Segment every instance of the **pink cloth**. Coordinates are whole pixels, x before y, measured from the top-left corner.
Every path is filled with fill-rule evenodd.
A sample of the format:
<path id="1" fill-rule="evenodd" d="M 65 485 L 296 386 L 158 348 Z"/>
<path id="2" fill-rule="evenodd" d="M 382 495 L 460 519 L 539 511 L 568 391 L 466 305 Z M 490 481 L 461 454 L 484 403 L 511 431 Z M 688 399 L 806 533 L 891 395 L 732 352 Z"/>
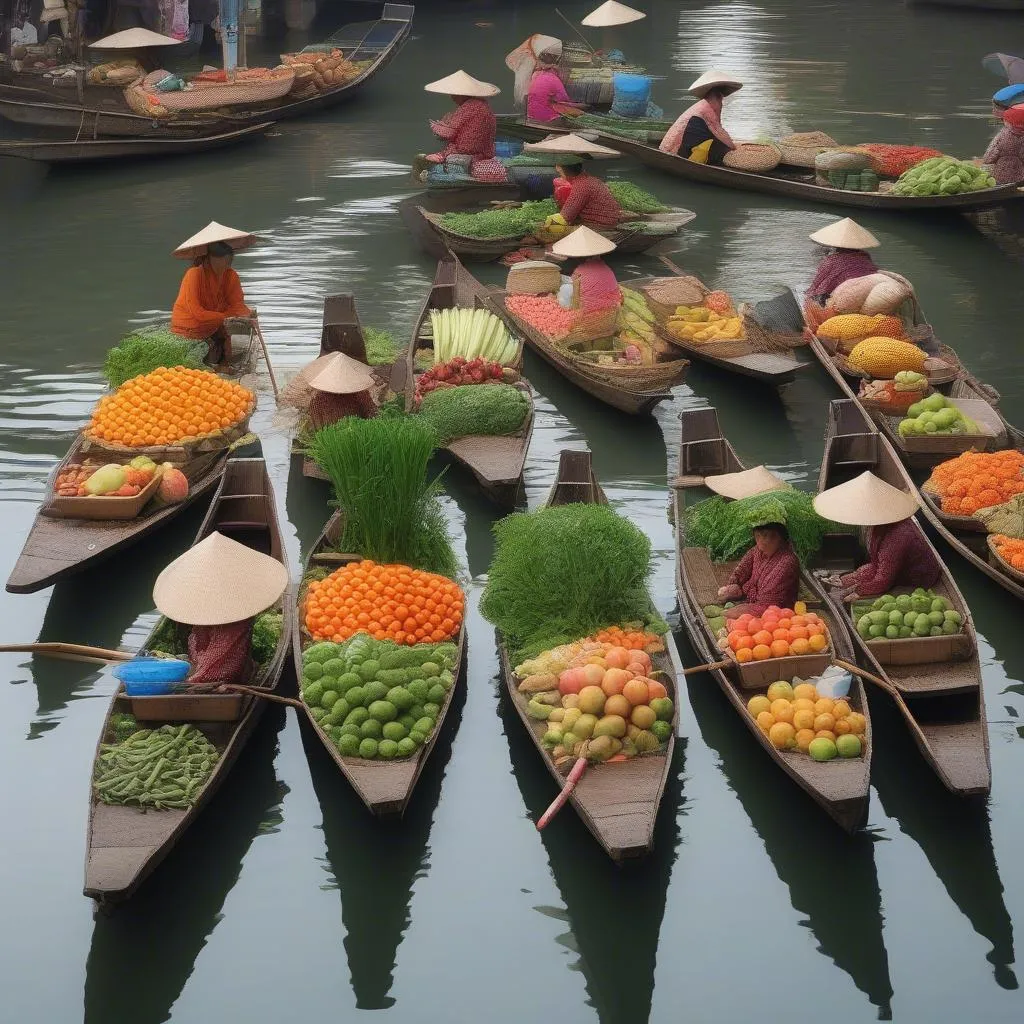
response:
<path id="1" fill-rule="evenodd" d="M 254 618 L 216 626 L 193 626 L 190 631 L 187 644 L 192 670 L 186 681 L 188 685 L 196 686 L 222 683 L 245 684 L 250 682 L 253 668 L 251 653 Z"/>
<path id="2" fill-rule="evenodd" d="M 699 117 L 703 119 L 716 138 L 730 149 L 735 149 L 735 144 L 721 124 L 722 97 L 702 98 L 685 111 L 673 124 L 659 146 L 660 150 L 674 155 L 678 153 L 687 124 L 692 117 Z"/>
<path id="3" fill-rule="evenodd" d="M 860 597 L 877 596 L 887 593 L 895 586 L 916 587 L 933 587 L 941 577 L 941 566 L 917 524 L 910 518 L 889 526 L 870 528 L 868 535 L 868 547 L 869 561 L 853 573 L 843 578 L 843 585 L 854 589 Z"/>
<path id="4" fill-rule="evenodd" d="M 828 298 L 837 287 L 845 281 L 878 272 L 878 268 L 869 254 L 861 250 L 835 249 L 828 252 L 820 263 L 806 295 L 811 298 Z"/>
<path id="5" fill-rule="evenodd" d="M 789 543 L 782 545 L 770 558 L 763 555 L 755 544 L 741 559 L 729 580 L 729 584 L 740 586 L 750 614 L 758 615 L 771 605 L 791 609 L 798 596 L 800 565 L 797 557 Z"/>
<path id="6" fill-rule="evenodd" d="M 471 165 L 470 170 L 471 177 L 477 180 L 494 183 L 508 182 L 508 176 L 506 168 L 498 157 L 485 160 L 474 160 Z"/>
<path id="7" fill-rule="evenodd" d="M 613 271 L 599 256 L 585 259 L 574 271 L 571 277 L 579 282 L 580 307 L 584 313 L 602 310 L 621 305 L 621 294 L 617 280 Z"/>
<path id="8" fill-rule="evenodd" d="M 1024 180 L 1024 110 L 1012 117 L 1007 116 L 1013 114 L 1019 108 L 1013 108 L 1004 113 L 1004 126 L 993 139 L 983 157 L 983 163 L 990 166 L 998 184 L 1012 184 Z"/>
<path id="9" fill-rule="evenodd" d="M 431 121 L 433 133 L 448 143 L 436 156 L 442 160 L 450 155 L 466 155 L 478 160 L 488 160 L 495 157 L 496 118 L 488 103 L 483 98 L 468 98 L 440 121 Z"/>
<path id="10" fill-rule="evenodd" d="M 570 99 L 558 74 L 552 69 L 542 69 L 535 73 L 531 81 L 527 97 L 527 117 L 532 121 L 548 122 L 558 119 L 561 114 L 551 106 L 553 102 L 570 103 Z"/>

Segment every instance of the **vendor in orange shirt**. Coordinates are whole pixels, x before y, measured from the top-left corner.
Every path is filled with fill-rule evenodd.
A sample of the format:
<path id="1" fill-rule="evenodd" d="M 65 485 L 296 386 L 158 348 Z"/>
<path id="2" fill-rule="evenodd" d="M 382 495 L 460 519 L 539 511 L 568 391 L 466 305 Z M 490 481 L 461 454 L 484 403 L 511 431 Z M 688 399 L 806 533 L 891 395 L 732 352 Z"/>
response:
<path id="1" fill-rule="evenodd" d="M 226 365 L 231 359 L 230 335 L 225 325 L 227 319 L 250 319 L 256 316 L 255 310 L 246 305 L 239 276 L 231 266 L 235 250 L 249 246 L 255 239 L 251 235 L 213 223 L 176 250 L 175 255 L 193 258 L 193 265 L 185 274 L 172 310 L 171 331 L 187 338 L 208 341 L 207 363 L 216 366 Z"/>

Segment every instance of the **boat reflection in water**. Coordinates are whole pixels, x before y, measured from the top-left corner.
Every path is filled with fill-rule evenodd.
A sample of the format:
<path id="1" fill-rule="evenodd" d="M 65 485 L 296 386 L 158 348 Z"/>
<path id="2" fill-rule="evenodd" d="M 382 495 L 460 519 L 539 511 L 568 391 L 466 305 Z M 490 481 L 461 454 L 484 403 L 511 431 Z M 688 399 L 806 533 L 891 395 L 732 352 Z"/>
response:
<path id="1" fill-rule="evenodd" d="M 198 957 L 220 920 L 227 897 L 239 879 L 246 854 L 258 836 L 276 833 L 282 820 L 281 805 L 289 789 L 276 776 L 274 764 L 286 709 L 270 704 L 210 809 L 215 812 L 200 814 L 161 867 L 159 883 L 144 886 L 134 897 L 110 914 L 97 913 L 87 965 L 84 998 L 84 1024 L 108 1024 L 115 1021 L 155 1024 L 167 1021 L 194 969 Z"/>

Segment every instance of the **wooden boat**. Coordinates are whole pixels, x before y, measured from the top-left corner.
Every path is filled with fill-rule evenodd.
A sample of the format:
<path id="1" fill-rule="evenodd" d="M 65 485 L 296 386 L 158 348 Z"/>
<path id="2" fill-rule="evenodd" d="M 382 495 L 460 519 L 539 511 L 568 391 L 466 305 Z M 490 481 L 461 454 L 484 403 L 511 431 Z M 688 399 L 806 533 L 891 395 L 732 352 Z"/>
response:
<path id="1" fill-rule="evenodd" d="M 64 459 L 54 468 L 46 484 L 46 497 L 35 519 L 5 587 L 9 593 L 34 593 L 117 554 L 163 525 L 216 486 L 222 480 L 228 460 L 226 450 L 199 456 L 181 467 L 189 482 L 189 493 L 184 501 L 168 505 L 151 504 L 134 519 L 117 521 L 56 518 L 48 513 L 56 477 L 62 468 L 80 454 L 85 439 L 79 434 Z"/>
<path id="2" fill-rule="evenodd" d="M 190 809 L 142 809 L 138 807 L 107 805 L 90 796 L 84 894 L 104 904 L 128 899 L 169 853 L 224 781 L 264 710 L 265 700 L 240 696 L 241 713 L 232 720 L 191 720 L 217 747 L 221 755 Z M 211 507 L 196 537 L 196 543 L 216 531 L 288 564 L 278 523 L 274 496 L 263 458 L 230 460 Z M 284 619 L 281 636 L 273 657 L 258 670 L 252 684 L 271 693 L 278 686 L 291 643 L 294 623 L 294 602 L 288 590 L 279 602 Z M 160 715 L 166 706 L 167 719 L 145 722 L 145 728 L 186 720 L 175 717 L 174 701 L 223 702 L 232 698 L 217 694 L 208 696 L 176 696 L 143 698 L 161 702 Z M 132 701 L 119 686 L 105 718 L 96 753 L 97 760 L 102 744 L 111 740 L 110 717 L 116 712 L 132 713 Z"/>
<path id="3" fill-rule="evenodd" d="M 470 470 L 486 495 L 499 506 L 511 508 L 525 495 L 523 473 L 534 425 L 532 389 L 527 381 L 520 379 L 516 384 L 529 399 L 530 411 L 520 431 L 514 435 L 498 436 L 476 435 L 454 439 L 444 448 L 456 461 Z M 415 354 L 427 346 L 422 335 L 431 310 L 457 307 L 490 309 L 489 292 L 455 259 L 450 257 L 439 263 L 433 285 L 417 321 L 407 353 L 407 388 L 410 399 L 415 386 Z M 518 341 L 518 350 L 510 366 L 514 368 L 522 368 L 522 338 L 514 335 Z"/>
<path id="4" fill-rule="evenodd" d="M 604 367 L 577 357 L 566 348 L 516 316 L 505 304 L 506 292 L 496 289 L 491 292 L 492 308 L 512 329 L 521 334 L 530 348 L 571 382 L 596 398 L 623 412 L 634 415 L 649 414 L 661 402 L 671 398 L 671 389 L 683 382 L 690 363 L 684 358 L 667 358 L 650 366 L 619 368 Z"/>
<path id="5" fill-rule="evenodd" d="M 735 563 L 712 563 L 705 548 L 687 547 L 685 525 L 686 489 L 703 486 L 705 476 L 741 471 L 745 468 L 722 432 L 715 408 L 683 411 L 678 474 L 673 486 L 673 512 L 676 529 L 676 578 L 681 620 L 697 656 L 708 664 L 721 660 L 722 654 L 704 616 L 703 606 L 718 602 L 717 590 L 730 575 Z M 867 817 L 870 769 L 873 745 L 869 712 L 861 681 L 854 679 L 848 699 L 852 707 L 867 717 L 866 750 L 861 758 L 818 763 L 803 753 L 777 750 L 747 711 L 747 702 L 758 691 L 742 687 L 737 668 L 711 670 L 711 674 L 745 725 L 776 765 L 810 796 L 839 826 L 851 832 L 863 825 Z M 833 651 L 838 656 L 851 657 L 852 651 L 847 633 L 825 601 L 825 594 L 813 575 L 806 571 L 802 572 L 800 596 L 826 622 Z M 811 672 L 798 670 L 794 673 L 806 677 Z"/>
<path id="6" fill-rule="evenodd" d="M 950 641 L 950 659 L 909 664 L 882 664 L 870 643 L 862 640 L 851 622 L 849 610 L 829 591 L 824 591 L 827 601 L 858 650 L 858 662 L 867 670 L 891 683 L 900 693 L 921 733 L 911 730 L 923 756 L 951 792 L 961 795 L 988 794 L 991 784 L 989 749 L 977 640 L 970 611 L 946 566 L 942 563 L 942 577 L 934 589 L 945 597 L 963 617 L 962 638 L 941 638 Z M 894 451 L 856 403 L 841 400 L 831 402 L 819 482 L 820 490 L 840 484 L 868 470 L 894 486 L 907 491 L 914 488 Z M 850 571 L 863 560 L 859 538 L 852 532 L 829 537 L 827 564 L 832 571 Z M 937 560 L 941 561 L 915 518 L 913 522 Z"/>
<path id="7" fill-rule="evenodd" d="M 130 160 L 179 155 L 187 155 L 222 148 L 264 136 L 272 126 L 272 121 L 221 133 L 193 136 L 144 138 L 58 139 L 39 139 L 0 142 L 0 157 L 10 157 L 54 164 L 83 164 L 117 160 Z"/>
<path id="8" fill-rule="evenodd" d="M 805 368 L 808 364 L 797 359 L 791 346 L 784 351 L 742 351 L 752 346 L 740 342 L 711 345 L 703 345 L 679 338 L 669 332 L 660 321 L 654 326 L 658 336 L 674 350 L 678 350 L 695 359 L 731 373 L 774 386 L 780 386 L 794 381 L 798 372 Z M 650 283 L 653 278 L 641 278 L 625 282 L 625 286 L 637 290 Z M 747 333 L 757 328 L 747 319 Z M 737 354 L 729 355 L 727 345 L 733 345 Z M 681 269 L 667 261 L 676 273 L 683 274 Z"/>
<path id="9" fill-rule="evenodd" d="M 98 86 L 83 88 L 81 97 L 73 91 L 55 87 L 30 87 L 0 84 L 0 116 L 17 123 L 41 127 L 66 129 L 94 139 L 103 136 L 163 137 L 170 135 L 193 135 L 216 134 L 271 120 L 275 121 L 300 117 L 351 99 L 386 67 L 402 48 L 411 33 L 414 5 L 384 3 L 379 18 L 345 26 L 331 36 L 329 42 L 339 49 L 353 62 L 370 62 L 360 75 L 344 84 L 303 99 L 284 100 L 247 107 L 232 108 L 229 113 L 157 119 L 149 118 L 133 112 L 124 99 L 121 90 Z"/>
<path id="10" fill-rule="evenodd" d="M 648 166 L 675 176 L 702 183 L 747 191 L 776 195 L 833 206 L 874 209 L 893 212 L 964 211 L 999 205 L 1024 199 L 1024 194 L 1017 184 L 1002 185 L 976 192 L 947 196 L 907 197 L 881 193 L 859 193 L 815 184 L 813 171 L 781 166 L 772 172 L 755 173 L 717 165 L 695 163 L 677 155 L 664 153 L 657 146 L 639 142 L 606 132 L 598 132 L 598 141 L 626 156 L 631 156 Z"/>
<path id="11" fill-rule="evenodd" d="M 304 706 L 300 714 L 310 726 L 340 771 L 373 815 L 383 818 L 402 818 L 417 783 L 443 729 L 447 715 L 460 688 L 465 686 L 462 669 L 466 651 L 466 628 L 464 622 L 456 642 L 459 648 L 458 658 L 452 670 L 455 682 L 447 693 L 433 731 L 413 757 L 384 761 L 342 756 L 332 741 Z M 338 558 L 337 544 L 341 531 L 341 513 L 334 514 L 311 549 L 305 571 L 326 565 L 337 568 L 346 560 L 360 560 L 361 556 L 354 554 Z M 302 679 L 302 650 L 310 638 L 304 628 L 301 607 L 304 595 L 300 589 L 299 598 L 298 625 L 294 632 L 293 651 L 296 677 Z"/>
<path id="12" fill-rule="evenodd" d="M 675 744 L 675 733 L 678 723 L 678 678 L 671 654 L 673 639 L 667 632 L 663 638 L 666 651 L 652 656 L 652 662 L 676 705 L 673 720 L 673 731 L 664 750 L 631 758 L 624 762 L 590 764 L 569 799 L 589 831 L 614 861 L 621 862 L 645 856 L 652 849 L 656 816 L 665 789 Z M 593 472 L 590 451 L 561 451 L 558 472 L 547 502 L 549 506 L 574 503 L 607 504 L 607 499 Z M 527 702 L 517 688 L 518 681 L 505 646 L 499 637 L 500 672 L 510 699 L 543 762 L 561 788 L 571 764 L 557 766 L 541 741 L 545 729 L 527 715 Z"/>

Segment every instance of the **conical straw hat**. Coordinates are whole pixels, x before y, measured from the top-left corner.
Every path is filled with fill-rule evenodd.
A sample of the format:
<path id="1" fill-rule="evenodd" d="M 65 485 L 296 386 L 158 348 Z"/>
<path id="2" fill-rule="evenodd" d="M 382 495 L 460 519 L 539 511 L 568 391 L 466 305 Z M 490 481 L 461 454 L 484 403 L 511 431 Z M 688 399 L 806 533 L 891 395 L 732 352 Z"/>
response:
<path id="1" fill-rule="evenodd" d="M 182 40 L 160 34 L 141 27 L 137 27 L 115 33 L 89 44 L 91 48 L 108 50 L 125 49 L 139 49 L 151 47 L 160 47 L 180 44 Z"/>
<path id="2" fill-rule="evenodd" d="M 609 239 L 585 226 L 580 226 L 551 246 L 551 251 L 558 255 L 577 258 L 597 256 L 612 252 L 616 249 L 616 245 Z"/>
<path id="3" fill-rule="evenodd" d="M 424 90 L 428 92 L 454 96 L 483 97 L 489 97 L 498 94 L 501 90 L 493 84 L 481 81 L 460 70 L 442 79 L 431 83 L 425 86 Z"/>
<path id="4" fill-rule="evenodd" d="M 710 476 L 704 478 L 705 486 L 716 493 L 730 499 L 739 499 L 770 491 L 791 489 L 790 485 L 761 465 L 744 471 Z"/>
<path id="5" fill-rule="evenodd" d="M 601 145 L 573 133 L 560 136 L 553 136 L 536 143 L 528 143 L 524 145 L 524 152 L 559 153 L 608 158 L 621 156 L 616 150 Z"/>
<path id="6" fill-rule="evenodd" d="M 814 508 L 820 516 L 842 524 L 858 526 L 873 526 L 890 524 L 902 521 L 913 515 L 918 510 L 918 503 L 916 499 L 904 491 L 892 486 L 870 472 L 866 471 L 854 479 L 821 492 L 813 499 Z"/>
<path id="7" fill-rule="evenodd" d="M 843 218 L 811 234 L 810 239 L 822 245 L 831 247 L 862 250 L 879 247 L 880 243 L 877 238 L 850 218 Z"/>
<path id="8" fill-rule="evenodd" d="M 588 27 L 609 27 L 627 24 L 640 20 L 646 17 L 645 13 L 612 0 L 608 0 L 582 19 L 581 24 Z"/>
<path id="9" fill-rule="evenodd" d="M 352 394 L 369 389 L 374 383 L 370 369 L 365 365 L 343 353 L 336 352 L 327 357 L 324 367 L 309 382 L 309 386 L 318 391 L 336 394 Z"/>
<path id="10" fill-rule="evenodd" d="M 282 563 L 215 531 L 169 564 L 159 575 L 154 586 L 153 598 L 159 612 L 177 622 L 192 625 L 222 625 L 250 618 L 269 608 L 284 592 L 288 583 L 288 571 Z"/>
<path id="11" fill-rule="evenodd" d="M 213 220 L 207 226 L 180 245 L 172 254 L 178 258 L 189 259 L 206 254 L 208 246 L 212 243 L 220 241 L 228 243 L 235 251 L 245 250 L 257 242 L 256 236 L 251 233 L 225 226 Z"/>
<path id="12" fill-rule="evenodd" d="M 742 83 L 732 74 L 720 69 L 712 68 L 703 74 L 691 84 L 688 90 L 691 94 L 702 98 L 715 87 L 724 88 L 734 92 L 742 88 Z"/>

